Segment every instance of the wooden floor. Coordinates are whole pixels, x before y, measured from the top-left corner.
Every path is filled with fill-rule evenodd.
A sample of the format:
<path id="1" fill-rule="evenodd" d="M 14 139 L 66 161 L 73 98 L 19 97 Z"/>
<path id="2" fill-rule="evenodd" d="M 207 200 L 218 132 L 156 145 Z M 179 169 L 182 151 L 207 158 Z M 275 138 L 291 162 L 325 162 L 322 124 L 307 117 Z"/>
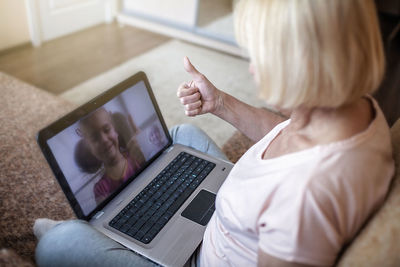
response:
<path id="1" fill-rule="evenodd" d="M 202 0 L 200 1 L 199 2 L 199 8 L 197 21 L 197 25 L 200 27 L 206 26 L 206 25 L 211 23 L 216 20 L 233 12 L 232 1 L 230 0 Z"/>
<path id="2" fill-rule="evenodd" d="M 111 24 L 104 24 L 44 43 L 42 46 L 35 48 L 28 45 L 3 52 L 0 52 L 0 71 L 4 72 L 52 93 L 58 94 L 82 82 L 100 74 L 134 57 L 160 45 L 169 40 L 167 37 L 141 30 L 128 26 L 121 27 L 116 23 Z"/>

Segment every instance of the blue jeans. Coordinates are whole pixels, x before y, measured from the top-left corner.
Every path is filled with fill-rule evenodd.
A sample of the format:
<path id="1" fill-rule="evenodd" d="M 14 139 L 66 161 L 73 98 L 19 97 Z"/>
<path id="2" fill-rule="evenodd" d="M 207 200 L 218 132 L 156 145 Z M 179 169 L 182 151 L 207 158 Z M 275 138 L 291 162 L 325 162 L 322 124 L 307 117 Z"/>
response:
<path id="1" fill-rule="evenodd" d="M 143 257 L 128 249 L 106 236 L 92 227 L 84 221 L 78 220 L 72 220 L 58 224 L 43 235 L 38 244 L 36 250 L 36 261 L 39 266 L 143 266 L 157 266 Z M 192 147 L 198 150 L 223 159 L 227 160 L 227 158 L 214 142 L 199 128 L 189 125 L 179 125 L 171 129 L 170 132 L 174 142 Z"/>

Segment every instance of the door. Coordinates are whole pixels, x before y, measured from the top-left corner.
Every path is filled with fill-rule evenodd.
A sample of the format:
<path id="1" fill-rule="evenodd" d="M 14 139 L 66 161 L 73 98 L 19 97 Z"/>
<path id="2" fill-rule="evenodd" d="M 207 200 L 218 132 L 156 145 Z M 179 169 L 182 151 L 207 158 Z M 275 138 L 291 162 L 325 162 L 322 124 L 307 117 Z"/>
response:
<path id="1" fill-rule="evenodd" d="M 31 27 L 35 29 L 33 32 L 35 36 L 31 36 L 34 44 L 38 45 L 43 41 L 47 41 L 61 36 L 87 28 L 107 21 L 111 21 L 114 12 L 115 0 L 32 0 L 34 1 L 28 0 L 27 2 L 28 16 L 30 19 Z"/>

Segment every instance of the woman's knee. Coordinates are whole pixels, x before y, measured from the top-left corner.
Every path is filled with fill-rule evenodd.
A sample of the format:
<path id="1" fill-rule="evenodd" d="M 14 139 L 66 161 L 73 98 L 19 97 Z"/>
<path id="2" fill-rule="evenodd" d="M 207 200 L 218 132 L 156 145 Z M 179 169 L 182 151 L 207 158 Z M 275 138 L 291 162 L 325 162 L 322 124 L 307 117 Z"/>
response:
<path id="1" fill-rule="evenodd" d="M 72 220 L 61 223 L 57 225 L 44 234 L 39 241 L 37 245 L 35 253 L 36 261 L 39 266 L 53 266 L 58 265 L 63 262 L 66 263 L 66 260 L 70 254 L 71 250 L 76 250 L 80 240 L 84 240 L 92 231 L 96 231 L 90 226 L 86 223 L 82 221 L 76 220 Z"/>
<path id="2" fill-rule="evenodd" d="M 138 255 L 109 238 L 85 222 L 76 220 L 62 223 L 53 228 L 41 238 L 36 250 L 36 261 L 39 266 L 113 266 L 117 267 L 122 266 L 126 267 L 131 266 L 149 266 L 153 267 L 155 264 Z"/>
<path id="3" fill-rule="evenodd" d="M 182 124 L 174 127 L 170 130 L 170 133 L 174 143 L 181 144 L 193 148 L 197 150 L 211 155 L 222 159 L 227 160 L 226 156 L 209 136 L 202 130 L 198 127 L 190 124 Z"/>
<path id="4" fill-rule="evenodd" d="M 205 134 L 199 127 L 189 124 L 181 124 L 175 126 L 170 129 L 170 134 L 174 142 L 174 143 L 179 142 L 185 142 L 185 140 L 190 140 L 194 136 L 201 135 L 205 135 Z"/>

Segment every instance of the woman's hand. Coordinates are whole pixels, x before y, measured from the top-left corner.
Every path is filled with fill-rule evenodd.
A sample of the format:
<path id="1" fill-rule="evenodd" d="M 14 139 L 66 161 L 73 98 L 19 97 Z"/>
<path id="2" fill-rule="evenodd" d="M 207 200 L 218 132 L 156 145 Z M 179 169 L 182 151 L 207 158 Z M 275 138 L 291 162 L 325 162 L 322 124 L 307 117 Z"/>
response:
<path id="1" fill-rule="evenodd" d="M 218 89 L 201 73 L 199 73 L 186 56 L 184 59 L 184 68 L 192 76 L 192 81 L 180 85 L 178 89 L 177 94 L 185 108 L 185 114 L 188 116 L 195 116 L 207 113 L 211 113 L 226 121 L 238 129 L 252 140 L 258 141 L 275 126 L 286 119 L 264 108 L 259 108 L 253 107 Z"/>
<path id="2" fill-rule="evenodd" d="M 214 113 L 218 110 L 222 108 L 222 92 L 215 87 L 208 79 L 193 66 L 187 57 L 184 57 L 184 67 L 187 72 L 192 76 L 192 80 L 193 81 L 181 84 L 178 89 L 177 94 L 185 108 L 185 114 L 188 116 L 194 116 L 207 113 Z"/>

